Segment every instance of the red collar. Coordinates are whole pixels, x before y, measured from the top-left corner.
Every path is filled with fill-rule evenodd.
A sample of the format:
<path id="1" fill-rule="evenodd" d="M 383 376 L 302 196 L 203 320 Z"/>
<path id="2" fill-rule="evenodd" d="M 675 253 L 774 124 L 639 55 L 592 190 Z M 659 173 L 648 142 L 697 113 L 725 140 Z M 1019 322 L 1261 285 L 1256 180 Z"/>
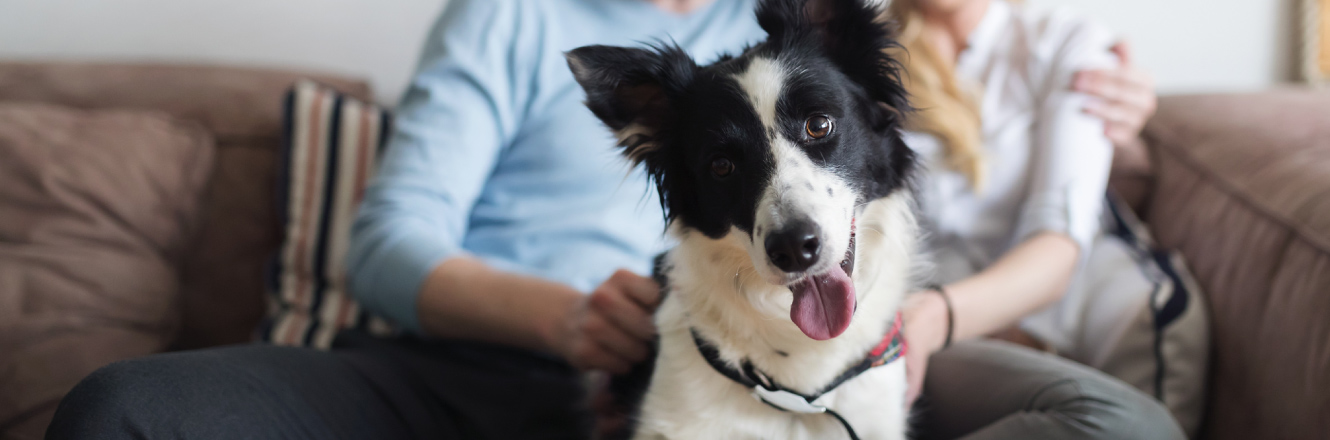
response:
<path id="1" fill-rule="evenodd" d="M 870 368 L 884 365 L 902 357 L 908 352 L 908 345 L 902 334 L 902 314 L 898 311 L 890 329 L 880 342 L 869 353 L 865 360 L 871 364 Z"/>

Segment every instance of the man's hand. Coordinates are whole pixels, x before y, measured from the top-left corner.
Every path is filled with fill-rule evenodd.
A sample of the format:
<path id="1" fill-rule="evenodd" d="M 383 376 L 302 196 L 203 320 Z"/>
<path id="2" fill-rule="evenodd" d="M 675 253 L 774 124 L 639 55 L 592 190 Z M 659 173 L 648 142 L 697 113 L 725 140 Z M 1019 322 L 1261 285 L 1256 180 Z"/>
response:
<path id="1" fill-rule="evenodd" d="M 942 348 L 945 342 L 948 325 L 946 303 L 936 292 L 924 291 L 908 295 L 902 306 L 903 332 L 908 348 L 905 356 L 907 380 L 906 407 L 910 407 L 921 392 L 927 367 L 929 356 Z"/>
<path id="2" fill-rule="evenodd" d="M 625 373 L 636 363 L 645 359 L 656 330 L 651 316 L 659 302 L 659 285 L 649 278 L 643 277 L 626 270 L 619 270 L 590 294 L 579 300 L 566 313 L 561 325 L 554 333 L 550 345 L 573 366 L 585 370 L 601 370 L 613 373 Z"/>
<path id="3" fill-rule="evenodd" d="M 1102 118 L 1105 122 L 1105 134 L 1115 146 L 1122 147 L 1134 142 L 1139 135 L 1144 125 L 1156 110 L 1157 100 L 1154 81 L 1151 75 L 1133 63 L 1130 46 L 1125 42 L 1119 42 L 1110 49 L 1119 57 L 1121 64 L 1117 69 L 1087 70 L 1076 73 L 1072 85 L 1073 90 L 1099 98 L 1084 108 L 1086 113 Z"/>

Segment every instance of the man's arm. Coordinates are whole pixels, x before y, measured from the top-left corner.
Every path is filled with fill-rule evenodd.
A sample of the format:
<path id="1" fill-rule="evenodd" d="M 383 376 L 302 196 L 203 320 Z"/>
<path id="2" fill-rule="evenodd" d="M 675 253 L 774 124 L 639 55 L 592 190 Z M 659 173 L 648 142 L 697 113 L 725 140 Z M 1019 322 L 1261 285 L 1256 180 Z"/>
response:
<path id="1" fill-rule="evenodd" d="M 553 281 L 496 270 L 471 257 L 461 256 L 445 261 L 432 271 L 422 287 L 418 307 L 420 321 L 427 333 L 435 336 L 495 342 L 558 354 L 576 367 L 622 373 L 647 356 L 647 347 L 656 332 L 650 315 L 659 301 L 659 286 L 652 280 L 624 270 L 618 271 L 589 295 Z"/>
<path id="2" fill-rule="evenodd" d="M 500 156 L 516 131 L 522 102 L 511 89 L 511 78 L 522 74 L 509 61 L 522 46 L 516 24 L 519 11 L 515 1 L 457 0 L 449 3 L 427 38 L 417 70 L 397 110 L 392 135 L 365 195 L 352 231 L 348 260 L 348 274 L 351 291 L 362 306 L 412 332 L 422 331 L 416 310 L 418 293 L 431 272 L 444 260 L 464 254 L 462 246 L 472 210 Z"/>
<path id="3" fill-rule="evenodd" d="M 535 75 L 512 63 L 531 58 L 531 31 L 518 26 L 523 3 L 505 0 L 452 0 L 429 35 L 417 72 L 399 108 L 393 134 L 377 175 L 366 192 L 352 236 L 348 268 L 352 292 L 366 309 L 389 318 L 409 330 L 433 336 L 494 342 L 559 354 L 577 367 L 620 371 L 643 357 L 654 330 L 649 319 L 658 294 L 654 281 L 620 271 L 589 296 L 559 283 L 495 269 L 465 252 L 462 246 L 471 212 L 504 149 L 518 128 L 526 94 L 513 86 L 531 82 L 517 79 Z"/>

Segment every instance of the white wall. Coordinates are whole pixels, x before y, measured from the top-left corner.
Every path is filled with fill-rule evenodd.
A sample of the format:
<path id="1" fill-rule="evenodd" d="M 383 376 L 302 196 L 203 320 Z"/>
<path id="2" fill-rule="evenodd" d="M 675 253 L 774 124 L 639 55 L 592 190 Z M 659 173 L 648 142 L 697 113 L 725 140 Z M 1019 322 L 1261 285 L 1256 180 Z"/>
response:
<path id="1" fill-rule="evenodd" d="M 371 78 L 380 102 L 394 103 L 413 68 L 422 38 L 445 0 L 0 0 L 0 59 L 75 59 L 192 61 L 234 63 L 263 66 L 308 68 Z M 1101 20 L 1134 41 L 1139 62 L 1154 72 L 1162 92 L 1259 89 L 1292 77 L 1293 0 L 1026 0 L 1032 6 L 1068 5 Z"/>
<path id="2" fill-rule="evenodd" d="M 156 60 L 233 63 L 270 67 L 295 67 L 370 78 L 379 101 L 394 104 L 413 68 L 422 39 L 446 0 L 0 0 L 0 59 Z"/>
<path id="3" fill-rule="evenodd" d="M 1291 80 L 1294 76 L 1295 15 L 1297 0 L 1026 0 L 1031 7 L 1067 6 L 1096 19 L 1125 35 L 1134 48 L 1137 62 L 1154 73 L 1161 92 L 1195 92 L 1225 90 L 1252 90 Z"/>

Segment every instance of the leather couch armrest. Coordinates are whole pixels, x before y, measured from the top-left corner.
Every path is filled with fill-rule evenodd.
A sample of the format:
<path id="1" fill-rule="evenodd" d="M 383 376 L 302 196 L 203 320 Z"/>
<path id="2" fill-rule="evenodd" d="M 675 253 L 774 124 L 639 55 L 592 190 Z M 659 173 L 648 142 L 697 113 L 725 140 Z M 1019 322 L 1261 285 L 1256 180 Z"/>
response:
<path id="1" fill-rule="evenodd" d="M 1138 216 L 1144 217 L 1155 182 L 1155 175 L 1147 143 L 1142 138 L 1139 138 L 1127 145 L 1115 145 L 1113 161 L 1109 179 L 1109 189 L 1127 203 Z"/>
<path id="2" fill-rule="evenodd" d="M 1330 413 L 1330 352 L 1330 116 L 1330 93 L 1295 90 L 1281 90 L 1252 94 L 1167 97 L 1161 100 L 1159 113 L 1146 128 L 1146 138 L 1151 144 L 1155 182 L 1146 217 L 1161 245 L 1181 250 L 1208 296 L 1211 307 L 1212 337 L 1211 389 L 1203 436 L 1212 439 L 1272 438 L 1312 438 L 1330 431 L 1330 418 L 1316 416 Z"/>

